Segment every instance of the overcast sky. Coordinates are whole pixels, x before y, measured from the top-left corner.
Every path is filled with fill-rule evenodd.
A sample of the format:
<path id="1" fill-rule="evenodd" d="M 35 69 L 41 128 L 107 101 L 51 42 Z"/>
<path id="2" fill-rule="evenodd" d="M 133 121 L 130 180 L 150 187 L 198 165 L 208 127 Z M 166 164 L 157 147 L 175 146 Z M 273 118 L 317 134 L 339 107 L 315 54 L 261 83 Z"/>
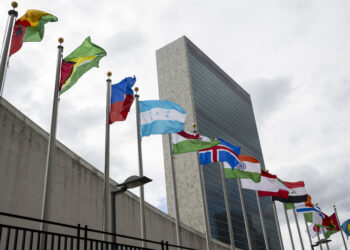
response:
<path id="1" fill-rule="evenodd" d="M 100 61 L 100 69 L 95 68 L 86 73 L 71 89 L 62 95 L 59 109 L 57 138 L 73 151 L 102 171 L 104 164 L 104 151 L 106 72 L 111 70 L 113 83 L 119 82 L 123 77 L 135 75 L 142 100 L 158 99 L 158 92 L 155 51 L 178 38 L 184 34 L 246 90 L 251 94 L 266 167 L 283 180 L 292 181 L 304 180 L 307 191 L 329 216 L 333 211 L 332 204 L 337 205 L 341 221 L 350 218 L 349 172 L 350 124 L 350 48 L 350 2 L 346 0 L 223 0 L 219 1 L 197 0 L 150 0 L 146 1 L 126 0 L 73 1 L 67 0 L 27 0 L 19 2 L 19 17 L 28 9 L 39 9 L 58 16 L 59 22 L 46 24 L 45 37 L 41 43 L 25 43 L 20 51 L 12 56 L 4 90 L 4 98 L 49 132 L 56 65 L 58 37 L 63 36 L 65 57 L 80 44 L 87 36 L 91 36 L 92 41 L 107 50 L 107 56 Z M 111 127 L 111 177 L 120 183 L 131 175 L 138 174 L 135 111 L 133 106 L 126 122 L 114 123 Z M 161 140 L 160 134 L 143 139 L 144 173 L 154 181 L 145 186 L 145 200 L 166 212 L 166 199 Z M 4 0 L 0 2 L 0 34 L 4 34 L 10 1 Z M 282 208 L 278 203 L 279 216 L 282 226 L 285 245 L 290 246 Z M 341 236 L 337 234 L 332 236 L 331 249 L 342 249 Z M 309 248 L 304 222 L 300 219 L 305 245 Z M 297 242 L 296 226 L 292 224 L 295 239 Z"/>

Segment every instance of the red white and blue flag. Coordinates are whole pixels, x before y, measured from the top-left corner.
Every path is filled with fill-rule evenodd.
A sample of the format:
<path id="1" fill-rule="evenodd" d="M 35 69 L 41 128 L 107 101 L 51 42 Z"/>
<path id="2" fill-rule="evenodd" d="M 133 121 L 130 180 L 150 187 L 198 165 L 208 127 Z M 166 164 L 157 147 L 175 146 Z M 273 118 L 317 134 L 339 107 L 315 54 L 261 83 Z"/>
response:
<path id="1" fill-rule="evenodd" d="M 199 151 L 200 163 L 200 164 L 204 165 L 209 163 L 218 162 L 226 162 L 230 165 L 232 169 L 234 169 L 240 161 L 238 160 L 238 156 L 240 152 L 240 147 L 234 146 L 227 142 L 221 139 L 217 139 L 221 143 L 216 146 L 207 149 L 201 150 Z"/>
<path id="2" fill-rule="evenodd" d="M 132 77 L 128 77 L 124 79 L 120 82 L 111 86 L 111 100 L 110 115 L 109 119 L 111 125 L 113 123 L 116 121 L 122 121 L 126 120 L 129 111 L 134 99 L 134 93 L 132 89 L 132 88 L 136 81 L 136 77 Z"/>

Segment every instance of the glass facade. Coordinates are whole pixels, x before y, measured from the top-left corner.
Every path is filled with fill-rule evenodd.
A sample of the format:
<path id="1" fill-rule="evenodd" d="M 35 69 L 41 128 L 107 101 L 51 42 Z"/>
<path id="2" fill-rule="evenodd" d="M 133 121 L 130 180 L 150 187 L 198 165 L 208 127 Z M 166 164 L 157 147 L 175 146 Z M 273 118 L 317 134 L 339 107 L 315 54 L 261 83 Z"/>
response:
<path id="1" fill-rule="evenodd" d="M 264 168 L 264 163 L 252 106 L 250 96 L 236 83 L 211 61 L 190 42 L 188 41 L 187 45 L 189 70 L 192 88 L 193 101 L 196 115 L 197 127 L 199 133 L 209 137 L 217 137 L 226 140 L 232 144 L 241 147 L 241 154 L 248 154 L 258 159 Z M 206 189 L 211 235 L 218 240 L 229 244 L 230 242 L 219 165 L 218 163 L 204 165 L 204 177 Z M 227 182 L 228 193 L 236 248 L 248 249 L 248 247 L 241 204 L 238 190 L 237 181 L 231 178 Z M 262 231 L 255 192 L 250 190 L 243 190 L 253 247 L 253 249 L 265 249 L 264 239 Z M 269 240 L 270 249 L 280 249 L 277 231 L 270 197 L 261 199 L 265 222 Z"/>

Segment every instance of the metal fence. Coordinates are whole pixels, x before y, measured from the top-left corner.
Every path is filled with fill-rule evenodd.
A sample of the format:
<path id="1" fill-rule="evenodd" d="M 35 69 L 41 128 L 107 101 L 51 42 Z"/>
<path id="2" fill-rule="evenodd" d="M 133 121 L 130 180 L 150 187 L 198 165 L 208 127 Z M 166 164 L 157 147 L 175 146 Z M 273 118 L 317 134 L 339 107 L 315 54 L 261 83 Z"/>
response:
<path id="1" fill-rule="evenodd" d="M 39 219 L 12 214 L 0 212 L 0 250 L 83 250 L 144 250 L 159 249 L 163 250 L 174 249 L 181 249 L 196 250 L 192 248 L 170 244 L 166 241 L 156 241 L 144 239 L 126 235 L 118 234 L 106 233 L 102 231 L 89 228 L 86 225 L 82 227 L 79 223 L 77 226 L 50 221 L 44 221 Z M 40 223 L 46 223 L 51 227 L 46 231 L 39 231 Z M 115 238 L 119 240 L 115 241 L 103 240 L 102 239 Z M 150 248 L 144 247 L 140 247 L 144 241 Z M 124 243 L 123 241 L 129 242 Z"/>

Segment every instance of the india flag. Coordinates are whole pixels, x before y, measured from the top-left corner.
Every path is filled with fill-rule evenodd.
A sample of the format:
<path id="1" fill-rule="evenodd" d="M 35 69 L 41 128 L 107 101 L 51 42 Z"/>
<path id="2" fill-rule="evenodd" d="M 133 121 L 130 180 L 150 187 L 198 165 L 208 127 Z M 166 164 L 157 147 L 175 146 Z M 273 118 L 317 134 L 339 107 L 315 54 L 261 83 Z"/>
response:
<path id="1" fill-rule="evenodd" d="M 232 169 L 228 163 L 224 162 L 224 165 L 226 178 L 233 178 L 250 179 L 256 183 L 260 182 L 261 178 L 261 167 L 259 161 L 252 157 L 247 155 L 241 155 L 237 158 L 241 161 L 240 162 L 232 171 Z"/>

